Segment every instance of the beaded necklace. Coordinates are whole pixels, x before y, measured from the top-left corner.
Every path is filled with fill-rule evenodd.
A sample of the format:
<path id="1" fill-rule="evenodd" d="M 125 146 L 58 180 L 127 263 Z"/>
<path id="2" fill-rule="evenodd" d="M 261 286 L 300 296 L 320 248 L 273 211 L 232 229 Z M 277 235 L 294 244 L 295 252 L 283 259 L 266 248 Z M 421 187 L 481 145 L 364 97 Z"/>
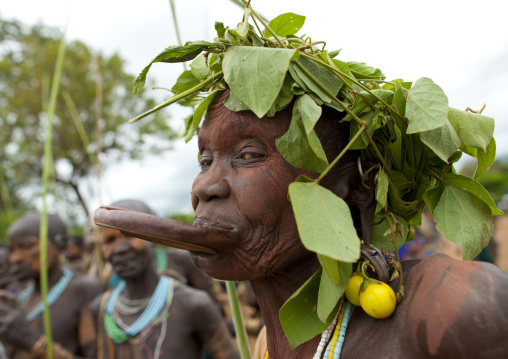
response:
<path id="1" fill-rule="evenodd" d="M 62 268 L 63 274 L 59 280 L 51 289 L 48 293 L 47 300 L 49 306 L 53 305 L 65 290 L 73 276 L 73 272 L 67 267 Z M 26 320 L 30 322 L 37 318 L 43 311 L 44 307 L 41 300 L 36 307 L 26 316 Z M 33 284 L 28 287 L 22 292 L 20 294 L 17 300 L 20 303 L 24 302 L 34 291 L 34 286 Z"/>
<path id="2" fill-rule="evenodd" d="M 144 332 L 147 327 L 155 325 L 154 321 L 160 322 L 165 318 L 173 297 L 173 291 L 174 281 L 169 277 L 161 276 L 156 288 L 143 312 L 132 325 L 128 326 L 121 321 L 118 315 L 114 316 L 118 302 L 118 296 L 122 293 L 125 288 L 125 281 L 120 282 L 109 297 L 105 307 L 104 323 L 107 334 L 116 344 L 121 343 Z"/>
<path id="3" fill-rule="evenodd" d="M 347 300 L 343 300 L 341 304 L 338 312 L 334 319 L 327 329 L 321 334 L 321 339 L 315 354 L 314 353 L 313 359 L 339 359 L 344 342 L 347 326 L 354 310 L 355 306 Z M 264 359 L 269 359 L 268 349 L 265 350 Z"/>

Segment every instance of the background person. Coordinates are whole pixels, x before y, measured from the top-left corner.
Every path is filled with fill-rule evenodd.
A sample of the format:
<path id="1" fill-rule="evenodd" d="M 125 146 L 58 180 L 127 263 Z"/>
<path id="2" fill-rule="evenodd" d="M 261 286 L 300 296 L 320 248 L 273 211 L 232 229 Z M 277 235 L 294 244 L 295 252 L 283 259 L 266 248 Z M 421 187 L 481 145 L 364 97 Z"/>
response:
<path id="1" fill-rule="evenodd" d="M 16 301 L 11 297 L 3 296 L 0 305 L 0 338 L 7 348 L 9 359 L 26 358 L 46 358 L 46 340 L 43 326 L 40 279 L 40 213 L 31 213 L 15 221 L 8 230 L 10 252 L 9 259 L 11 267 L 11 273 L 21 280 L 33 280 L 33 284 L 20 293 Z M 59 264 L 59 257 L 66 244 L 67 228 L 59 215 L 51 214 L 48 217 L 48 233 L 47 262 L 49 287 L 48 302 L 50 306 L 51 327 L 54 343 L 53 350 L 55 358 L 96 357 L 96 340 L 92 319 L 84 309 L 88 306 L 90 301 L 102 291 L 101 285 L 96 279 L 78 275 Z"/>

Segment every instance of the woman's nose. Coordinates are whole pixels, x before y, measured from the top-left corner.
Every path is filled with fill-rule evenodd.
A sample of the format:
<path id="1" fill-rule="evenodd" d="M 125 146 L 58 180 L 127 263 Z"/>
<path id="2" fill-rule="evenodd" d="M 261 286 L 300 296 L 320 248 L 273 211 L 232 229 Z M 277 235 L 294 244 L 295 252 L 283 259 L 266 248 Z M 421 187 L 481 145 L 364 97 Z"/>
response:
<path id="1" fill-rule="evenodd" d="M 203 201 L 208 202 L 216 198 L 227 198 L 230 193 L 230 186 L 227 180 L 224 176 L 225 169 L 213 165 L 206 173 L 201 173 L 194 182 L 192 193 L 192 202 L 194 209 L 195 209 L 199 201 Z"/>

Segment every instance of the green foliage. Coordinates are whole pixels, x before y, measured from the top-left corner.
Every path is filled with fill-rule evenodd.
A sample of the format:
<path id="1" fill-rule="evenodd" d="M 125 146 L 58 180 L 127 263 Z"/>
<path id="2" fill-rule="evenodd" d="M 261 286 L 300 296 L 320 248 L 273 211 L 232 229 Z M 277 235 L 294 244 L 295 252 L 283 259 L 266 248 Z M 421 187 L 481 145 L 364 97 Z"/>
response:
<path id="1" fill-rule="evenodd" d="M 253 111 L 258 117 L 262 117 L 269 111 L 276 99 L 282 87 L 290 61 L 295 54 L 294 50 L 257 47 L 237 47 L 235 46 L 228 49 L 225 53 L 223 62 L 224 78 L 231 90 L 236 96 L 241 101 Z"/>
<path id="2" fill-rule="evenodd" d="M 299 177 L 296 182 L 289 185 L 289 197 L 291 201 L 301 239 L 306 248 L 319 254 L 344 262 L 355 262 L 360 256 L 360 242 L 355 229 L 348 205 L 340 198 L 327 189 L 303 177 Z"/>
<path id="3" fill-rule="evenodd" d="M 275 142 L 279 151 L 292 166 L 319 173 L 316 179 L 300 176 L 288 190 L 301 241 L 307 249 L 317 253 L 322 268 L 297 291 L 280 310 L 281 323 L 292 347 L 300 344 L 324 330 L 333 316 L 351 272 L 351 264 L 358 260 L 362 243 L 354 226 L 349 207 L 342 199 L 320 185 L 321 180 L 349 149 L 359 150 L 361 161 L 375 164 L 369 170 L 375 173 L 375 216 L 371 230 L 373 244 L 386 250 L 392 250 L 415 236 L 409 227 L 421 224 L 423 207 L 427 206 L 437 223 L 437 228 L 442 234 L 462 247 L 465 259 L 473 258 L 485 247 L 492 233 L 492 217 L 501 213 L 488 193 L 477 180 L 494 162 L 496 145 L 493 139 L 494 121 L 489 117 L 470 111 L 459 111 L 448 106 L 448 98 L 441 88 L 426 76 L 414 82 L 401 79 L 388 81 L 381 70 L 361 62 L 334 59 L 340 51 L 327 52 L 321 42 L 312 42 L 310 37 L 296 35 L 306 17 L 290 13 L 282 14 L 267 24 L 249 5 L 245 10 L 242 22 L 234 29 L 227 28 L 221 23 L 216 23 L 217 37 L 215 43 L 202 48 L 208 60 L 208 74 L 202 67 L 190 86 L 185 86 L 185 97 L 202 100 L 195 113 L 194 121 L 186 121 L 188 134 L 194 133 L 215 91 L 231 89 L 224 105 L 233 111 L 250 110 L 259 117 L 273 117 L 276 112 L 293 103 L 292 119 L 288 131 Z M 320 117 L 323 104 L 344 113 L 341 120 L 350 122 L 350 141 L 338 157 L 329 163 L 313 128 Z M 453 166 L 463 153 L 479 159 L 474 178 L 456 175 Z M 194 54 L 195 47 L 190 43 L 178 50 Z M 183 99 L 184 95 L 166 101 L 154 110 Z M 255 19 L 256 27 L 249 24 L 249 18 Z M 257 28 L 260 22 L 265 29 Z M 207 95 L 196 95 L 199 91 Z"/>
<path id="4" fill-rule="evenodd" d="M 283 328 L 292 348 L 312 338 L 325 330 L 329 324 L 333 319 L 333 317 L 324 323 L 320 320 L 317 314 L 318 295 L 321 278 L 322 269 L 319 269 L 317 273 L 310 278 L 302 287 L 295 292 L 281 308 L 279 314 Z"/>
<path id="5" fill-rule="evenodd" d="M 95 154 L 99 149 L 96 139 L 96 118 L 100 117 L 102 140 L 100 146 L 101 153 L 106 154 L 109 160 L 114 161 L 122 157 L 139 158 L 149 152 L 157 153 L 168 148 L 171 143 L 167 140 L 176 137 L 167 122 L 167 115 L 161 112 L 150 122 L 133 126 L 125 122 L 133 114 L 153 107 L 156 103 L 144 93 L 134 96 L 130 94 L 133 77 L 125 72 L 123 59 L 117 54 L 105 56 L 93 50 L 80 41 L 67 42 L 66 59 L 63 64 L 61 86 L 56 105 L 53 138 L 54 168 L 51 174 L 59 186 L 63 185 L 73 196 L 58 194 L 61 199 L 70 198 L 70 204 L 86 205 L 80 196 L 78 183 L 80 179 L 95 172 L 95 168 L 89 153 Z M 22 208 L 19 192 L 31 188 L 38 197 L 42 170 L 41 154 L 43 150 L 42 131 L 46 121 L 45 111 L 49 98 L 49 80 L 52 76 L 61 35 L 57 30 L 40 25 L 29 28 L 18 22 L 2 20 L 0 24 L 0 96 L 2 103 L 0 110 L 0 161 L 13 208 Z M 78 115 L 90 143 L 86 149 L 72 120 L 74 115 Z M 67 167 L 66 174 L 61 173 L 61 167 Z M 63 96 L 68 96 L 72 102 L 65 101 Z M 57 188 L 50 188 L 51 192 L 59 192 Z M 30 207 L 33 203 L 27 203 L 24 207 Z"/>

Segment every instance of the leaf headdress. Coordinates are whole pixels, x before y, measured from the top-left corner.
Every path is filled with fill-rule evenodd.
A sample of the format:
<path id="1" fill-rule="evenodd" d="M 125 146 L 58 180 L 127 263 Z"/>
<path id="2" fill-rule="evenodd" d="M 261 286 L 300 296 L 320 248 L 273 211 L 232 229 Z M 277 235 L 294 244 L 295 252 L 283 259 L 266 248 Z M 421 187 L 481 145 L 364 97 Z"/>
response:
<path id="1" fill-rule="evenodd" d="M 336 58 L 340 51 L 327 51 L 324 42 L 314 42 L 309 36 L 295 36 L 304 23 L 306 17 L 291 13 L 280 15 L 268 23 L 247 4 L 241 23 L 235 28 L 225 27 L 223 23 L 215 23 L 217 34 L 214 42 L 196 41 L 166 48 L 144 68 L 134 83 L 134 93 L 142 87 L 152 63 L 163 62 L 169 63 L 191 61 L 190 69 L 183 72 L 172 89 L 174 96 L 153 109 L 131 120 L 135 121 L 175 102 L 195 108 L 193 114 L 186 118 L 185 139 L 189 140 L 197 131 L 208 106 L 220 92 L 228 88 L 230 92 L 224 103 L 232 111 L 250 110 L 259 117 L 271 116 L 293 103 L 292 121 L 288 132 L 275 142 L 283 157 L 295 167 L 321 173 L 315 181 L 301 176 L 289 186 L 289 195 L 295 215 L 301 240 L 308 249 L 317 253 L 322 268 L 290 298 L 281 310 L 281 321 L 293 348 L 324 330 L 332 319 L 352 271 L 352 264 L 359 259 L 361 242 L 356 233 L 349 209 L 344 201 L 320 185 L 320 181 L 346 151 L 329 164 L 314 128 L 321 115 L 321 106 L 329 106 L 345 114 L 341 121 L 350 121 L 350 140 L 345 150 L 360 150 L 362 160 L 376 163 L 375 196 L 377 201 L 372 230 L 372 243 L 382 249 L 393 250 L 414 237 L 411 227 L 421 225 L 422 211 L 426 205 L 436 223 L 436 228 L 441 234 L 461 247 L 464 259 L 472 259 L 487 245 L 493 233 L 492 216 L 502 214 L 488 193 L 476 179 L 490 167 L 495 158 L 494 119 L 470 110 L 463 111 L 449 107 L 447 97 L 443 90 L 429 78 L 421 78 L 413 83 L 399 79 L 388 81 L 382 71 L 360 62 L 346 62 Z M 452 166 L 464 153 L 478 159 L 478 165 L 473 178 L 457 174 Z M 305 334 L 293 329 L 303 327 L 294 316 L 285 317 L 284 312 L 306 310 L 296 298 L 306 295 L 309 315 L 305 317 Z M 310 219 L 303 210 L 303 203 L 315 213 L 320 220 Z"/>

